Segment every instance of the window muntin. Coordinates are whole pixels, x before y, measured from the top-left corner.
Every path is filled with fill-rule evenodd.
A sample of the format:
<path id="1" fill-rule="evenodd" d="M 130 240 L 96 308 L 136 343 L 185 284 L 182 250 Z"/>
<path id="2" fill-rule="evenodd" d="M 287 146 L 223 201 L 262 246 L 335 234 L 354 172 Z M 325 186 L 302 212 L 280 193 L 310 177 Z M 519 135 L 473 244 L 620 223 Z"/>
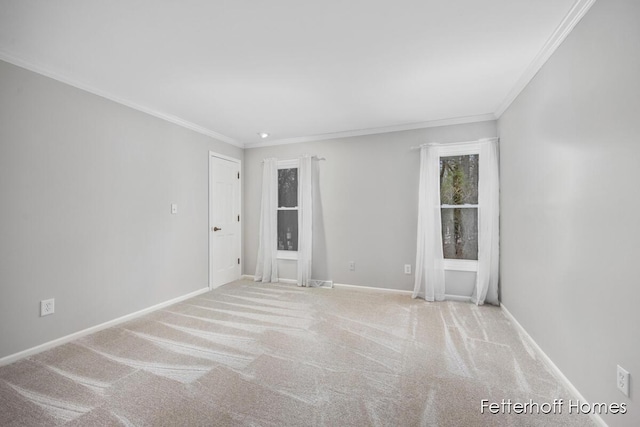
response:
<path id="1" fill-rule="evenodd" d="M 278 164 L 278 201 L 277 224 L 277 240 L 278 258 L 291 259 L 296 259 L 298 247 L 298 165 L 297 161 L 280 161 Z"/>
<path id="2" fill-rule="evenodd" d="M 440 157 L 440 189 L 443 249 L 444 258 L 451 260 L 478 260 L 478 185 L 479 155 L 474 153 Z"/>

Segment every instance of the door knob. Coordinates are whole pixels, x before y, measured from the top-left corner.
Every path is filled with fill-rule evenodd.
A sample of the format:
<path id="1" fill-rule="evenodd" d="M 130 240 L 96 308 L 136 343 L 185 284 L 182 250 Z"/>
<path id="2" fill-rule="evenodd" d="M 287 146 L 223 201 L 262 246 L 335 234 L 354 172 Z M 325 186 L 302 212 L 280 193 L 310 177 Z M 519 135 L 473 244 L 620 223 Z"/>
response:
<path id="1" fill-rule="evenodd" d="M 223 229 L 219 228 L 216 226 L 217 227 L 212 227 L 212 231 L 219 231 Z"/>

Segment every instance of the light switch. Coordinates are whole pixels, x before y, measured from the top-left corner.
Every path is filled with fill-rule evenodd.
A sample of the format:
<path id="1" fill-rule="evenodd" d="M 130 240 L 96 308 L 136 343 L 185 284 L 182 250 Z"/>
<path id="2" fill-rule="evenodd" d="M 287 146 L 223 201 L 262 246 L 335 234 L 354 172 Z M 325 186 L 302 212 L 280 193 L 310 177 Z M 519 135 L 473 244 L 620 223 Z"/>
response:
<path id="1" fill-rule="evenodd" d="M 173 203 L 175 204 L 171 204 L 171 214 L 177 214 L 177 204 Z"/>

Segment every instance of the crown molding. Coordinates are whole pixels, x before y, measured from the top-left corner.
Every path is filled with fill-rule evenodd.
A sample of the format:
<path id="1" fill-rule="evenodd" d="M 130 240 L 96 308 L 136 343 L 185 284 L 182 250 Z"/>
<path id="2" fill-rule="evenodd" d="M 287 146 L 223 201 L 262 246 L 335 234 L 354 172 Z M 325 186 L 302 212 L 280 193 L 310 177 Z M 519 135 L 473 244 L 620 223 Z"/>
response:
<path id="1" fill-rule="evenodd" d="M 461 117 L 421 122 L 399 125 L 340 132 L 322 134 L 311 136 L 298 137 L 274 140 L 256 143 L 246 143 L 244 148 L 256 148 L 316 141 L 351 137 L 386 133 L 427 128 L 470 123 L 496 120 L 496 116 L 492 113 L 478 115 Z"/>
<path id="2" fill-rule="evenodd" d="M 27 61 L 5 52 L 0 51 L 0 59 L 7 62 L 99 96 L 177 125 L 235 146 L 241 148 L 255 148 L 360 136 L 444 126 L 494 120 L 498 119 L 502 115 L 525 88 L 597 0 L 576 0 L 567 14 L 544 45 L 534 60 L 532 61 L 494 113 L 413 123 L 391 126 L 372 128 L 281 139 L 276 140 L 245 143 L 175 116 L 152 109 L 80 82 L 34 62 Z"/>
<path id="3" fill-rule="evenodd" d="M 112 101 L 161 119 L 179 126 L 213 138 L 240 148 L 245 148 L 243 143 L 227 136 L 193 123 L 176 116 L 158 111 L 141 105 L 134 102 L 85 84 L 50 69 L 42 65 L 31 62 L 5 52 L 0 51 L 0 59 L 11 64 L 50 78 Z"/>
<path id="4" fill-rule="evenodd" d="M 530 64 L 495 112 L 496 119 L 501 116 L 535 76 L 551 56 L 562 43 L 595 2 L 597 0 L 576 0 L 572 7 L 557 28 L 543 46 L 539 53 Z"/>

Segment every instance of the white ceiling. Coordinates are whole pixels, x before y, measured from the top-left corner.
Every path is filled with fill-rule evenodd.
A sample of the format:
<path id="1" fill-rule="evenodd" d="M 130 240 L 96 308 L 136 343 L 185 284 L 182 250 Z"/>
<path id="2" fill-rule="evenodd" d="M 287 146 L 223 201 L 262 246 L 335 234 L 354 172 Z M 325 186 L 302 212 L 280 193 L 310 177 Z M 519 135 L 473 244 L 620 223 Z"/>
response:
<path id="1" fill-rule="evenodd" d="M 0 58 L 243 147 L 325 138 L 329 136 L 370 133 L 492 118 L 500 114 L 586 11 L 594 0 L 272 0 L 268 1 L 226 0 L 58 0 L 0 0 Z M 270 132 L 271 138 L 262 141 L 257 132 Z"/>

